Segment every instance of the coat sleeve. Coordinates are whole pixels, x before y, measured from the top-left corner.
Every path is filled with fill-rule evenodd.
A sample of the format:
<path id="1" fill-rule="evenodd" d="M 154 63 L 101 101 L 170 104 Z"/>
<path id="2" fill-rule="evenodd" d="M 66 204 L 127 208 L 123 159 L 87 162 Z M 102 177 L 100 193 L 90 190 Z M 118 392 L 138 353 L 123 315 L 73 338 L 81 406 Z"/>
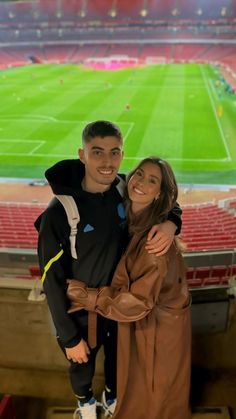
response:
<path id="1" fill-rule="evenodd" d="M 172 210 L 169 212 L 168 216 L 168 220 L 173 222 L 177 227 L 175 234 L 175 235 L 179 235 L 181 231 L 182 221 L 181 217 L 182 213 L 182 210 L 178 203 L 176 203 Z"/>
<path id="2" fill-rule="evenodd" d="M 133 272 L 128 274 L 123 257 L 116 270 L 111 287 L 104 287 L 97 289 L 88 289 L 85 284 L 76 280 L 68 280 L 69 284 L 67 292 L 68 296 L 71 301 L 71 305 L 69 312 L 77 311 L 83 308 L 90 311 L 94 311 L 107 318 L 121 322 L 130 322 L 139 320 L 143 318 L 150 312 L 157 301 L 163 280 L 166 274 L 166 260 L 164 256 L 158 258 L 149 254 L 144 250 L 139 257 L 138 269 L 134 265 Z"/>
<path id="3" fill-rule="evenodd" d="M 81 337 L 77 326 L 73 320 L 72 316 L 67 313 L 69 302 L 66 293 L 67 284 L 66 283 L 66 278 L 68 277 L 69 255 L 66 254 L 66 247 L 63 242 L 62 234 L 60 234 L 60 225 L 66 225 L 66 220 L 62 223 L 58 222 L 58 216 L 55 208 L 48 207 L 36 222 L 35 225 L 39 232 L 38 243 L 38 256 L 40 268 L 42 276 L 43 288 L 46 295 L 49 307 L 56 330 L 57 333 L 64 347 L 72 347 L 79 343 Z"/>

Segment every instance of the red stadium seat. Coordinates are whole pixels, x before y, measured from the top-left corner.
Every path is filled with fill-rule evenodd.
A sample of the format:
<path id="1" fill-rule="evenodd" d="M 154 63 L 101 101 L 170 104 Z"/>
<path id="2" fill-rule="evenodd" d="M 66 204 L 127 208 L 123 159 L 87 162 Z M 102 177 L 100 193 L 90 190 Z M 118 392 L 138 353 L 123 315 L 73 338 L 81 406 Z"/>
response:
<path id="1" fill-rule="evenodd" d="M 223 266 L 213 266 L 211 272 L 211 277 L 215 277 L 219 278 L 220 282 L 221 280 L 221 279 L 227 275 L 228 270 L 228 266 L 221 265 Z"/>
<path id="2" fill-rule="evenodd" d="M 31 277 L 35 278 L 39 278 L 41 277 L 40 270 L 38 265 L 30 265 L 29 267 L 29 271 L 31 275 Z"/>
<path id="3" fill-rule="evenodd" d="M 188 281 L 192 279 L 194 279 L 195 275 L 195 268 L 191 267 L 188 267 L 187 270 L 186 276 Z"/>
<path id="4" fill-rule="evenodd" d="M 16 419 L 16 415 L 15 408 L 14 406 L 10 395 L 4 395 L 0 403 L 0 419 Z"/>
<path id="5" fill-rule="evenodd" d="M 205 267 L 197 267 L 196 270 L 195 278 L 198 279 L 199 279 L 203 280 L 203 283 L 205 279 L 209 278 L 211 273 L 211 267 L 209 266 Z"/>
<path id="6" fill-rule="evenodd" d="M 203 285 L 203 281 L 201 279 L 195 278 L 196 279 L 192 279 L 188 280 L 188 286 L 191 288 L 201 287 Z"/>

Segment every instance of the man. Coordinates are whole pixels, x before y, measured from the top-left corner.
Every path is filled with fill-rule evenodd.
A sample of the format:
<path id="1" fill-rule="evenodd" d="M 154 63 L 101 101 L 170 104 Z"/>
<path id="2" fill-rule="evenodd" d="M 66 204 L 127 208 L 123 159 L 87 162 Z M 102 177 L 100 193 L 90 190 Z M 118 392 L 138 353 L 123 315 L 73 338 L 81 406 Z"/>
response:
<path id="1" fill-rule="evenodd" d="M 58 199 L 54 198 L 35 224 L 39 232 L 38 252 L 43 284 L 52 316 L 58 336 L 58 342 L 70 363 L 70 377 L 72 388 L 78 400 L 78 405 L 74 417 L 85 419 L 96 419 L 96 402 L 91 387 L 95 369 L 95 361 L 98 350 L 103 344 L 105 357 L 104 366 L 105 382 L 106 386 L 102 396 L 103 407 L 107 416 L 112 416 L 116 403 L 116 323 L 98 316 L 97 321 L 97 342 L 89 342 L 88 329 L 89 316 L 87 311 L 82 310 L 73 314 L 68 314 L 69 302 L 66 296 L 67 279 L 72 278 L 84 281 L 88 287 L 95 288 L 110 284 L 116 265 L 127 243 L 128 238 L 125 221 L 125 213 L 121 191 L 124 181 L 117 174 L 123 155 L 122 147 L 123 143 L 121 132 L 117 126 L 107 121 L 96 121 L 87 125 L 82 133 L 83 148 L 79 150 L 79 159 L 62 161 L 46 171 L 46 176 L 52 188 L 54 194 L 72 196 L 79 211 L 80 219 L 76 236 L 72 245 L 70 228 L 64 208 Z M 147 251 L 161 254 L 167 251 L 172 241 L 177 227 L 181 225 L 180 210 L 177 206 L 174 211 L 170 213 L 170 220 L 150 231 L 149 240 L 157 230 L 157 236 L 151 241 L 147 243 Z"/>

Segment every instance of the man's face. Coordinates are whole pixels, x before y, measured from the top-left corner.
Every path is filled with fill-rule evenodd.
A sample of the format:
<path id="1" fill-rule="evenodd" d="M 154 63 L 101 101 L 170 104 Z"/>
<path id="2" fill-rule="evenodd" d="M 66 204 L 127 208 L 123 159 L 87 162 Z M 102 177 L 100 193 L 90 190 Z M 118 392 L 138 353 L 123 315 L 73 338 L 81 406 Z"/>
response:
<path id="1" fill-rule="evenodd" d="M 108 136 L 103 138 L 99 137 L 94 138 L 84 145 L 84 149 L 79 149 L 79 155 L 80 159 L 85 165 L 85 174 L 84 185 L 86 190 L 90 192 L 103 192 L 108 189 L 115 178 L 119 169 L 123 157 L 122 144 L 118 138 L 113 136 Z"/>

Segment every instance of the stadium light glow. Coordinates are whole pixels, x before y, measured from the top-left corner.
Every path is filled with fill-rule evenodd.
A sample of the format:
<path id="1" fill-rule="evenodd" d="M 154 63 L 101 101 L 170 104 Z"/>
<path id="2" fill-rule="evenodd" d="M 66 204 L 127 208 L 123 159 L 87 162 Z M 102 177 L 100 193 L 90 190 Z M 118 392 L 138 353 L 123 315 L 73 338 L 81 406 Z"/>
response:
<path id="1" fill-rule="evenodd" d="M 108 15 L 113 18 L 115 18 L 117 15 L 117 1 L 115 0 L 113 0 L 111 5 L 111 9 L 108 11 Z"/>
<path id="2" fill-rule="evenodd" d="M 227 13 L 227 8 L 226 7 L 222 7 L 221 9 L 221 13 L 220 11 L 221 16 L 225 16 Z"/>
<path id="3" fill-rule="evenodd" d="M 142 17 L 146 17 L 148 13 L 146 9 L 141 9 L 140 12 L 140 16 Z"/>
<path id="4" fill-rule="evenodd" d="M 148 14 L 148 7 L 147 0 L 143 0 L 142 8 L 141 9 L 139 13 L 141 17 L 146 17 Z"/>
<path id="5" fill-rule="evenodd" d="M 199 8 L 196 10 L 196 14 L 199 16 L 203 15 L 201 14 L 203 13 L 201 8 Z"/>
<path id="6" fill-rule="evenodd" d="M 81 10 L 79 13 L 79 16 L 83 18 L 86 17 L 86 11 L 85 10 Z"/>
<path id="7" fill-rule="evenodd" d="M 82 0 L 80 12 L 79 10 L 78 14 L 81 18 L 85 18 L 87 13 L 87 0 Z"/>
<path id="8" fill-rule="evenodd" d="M 117 15 L 117 13 L 115 9 L 111 9 L 108 13 L 110 17 L 111 16 L 113 18 L 115 18 Z"/>
<path id="9" fill-rule="evenodd" d="M 179 8 L 174 8 L 173 10 L 172 8 L 171 14 L 174 16 L 178 16 L 180 13 L 178 9 Z"/>

